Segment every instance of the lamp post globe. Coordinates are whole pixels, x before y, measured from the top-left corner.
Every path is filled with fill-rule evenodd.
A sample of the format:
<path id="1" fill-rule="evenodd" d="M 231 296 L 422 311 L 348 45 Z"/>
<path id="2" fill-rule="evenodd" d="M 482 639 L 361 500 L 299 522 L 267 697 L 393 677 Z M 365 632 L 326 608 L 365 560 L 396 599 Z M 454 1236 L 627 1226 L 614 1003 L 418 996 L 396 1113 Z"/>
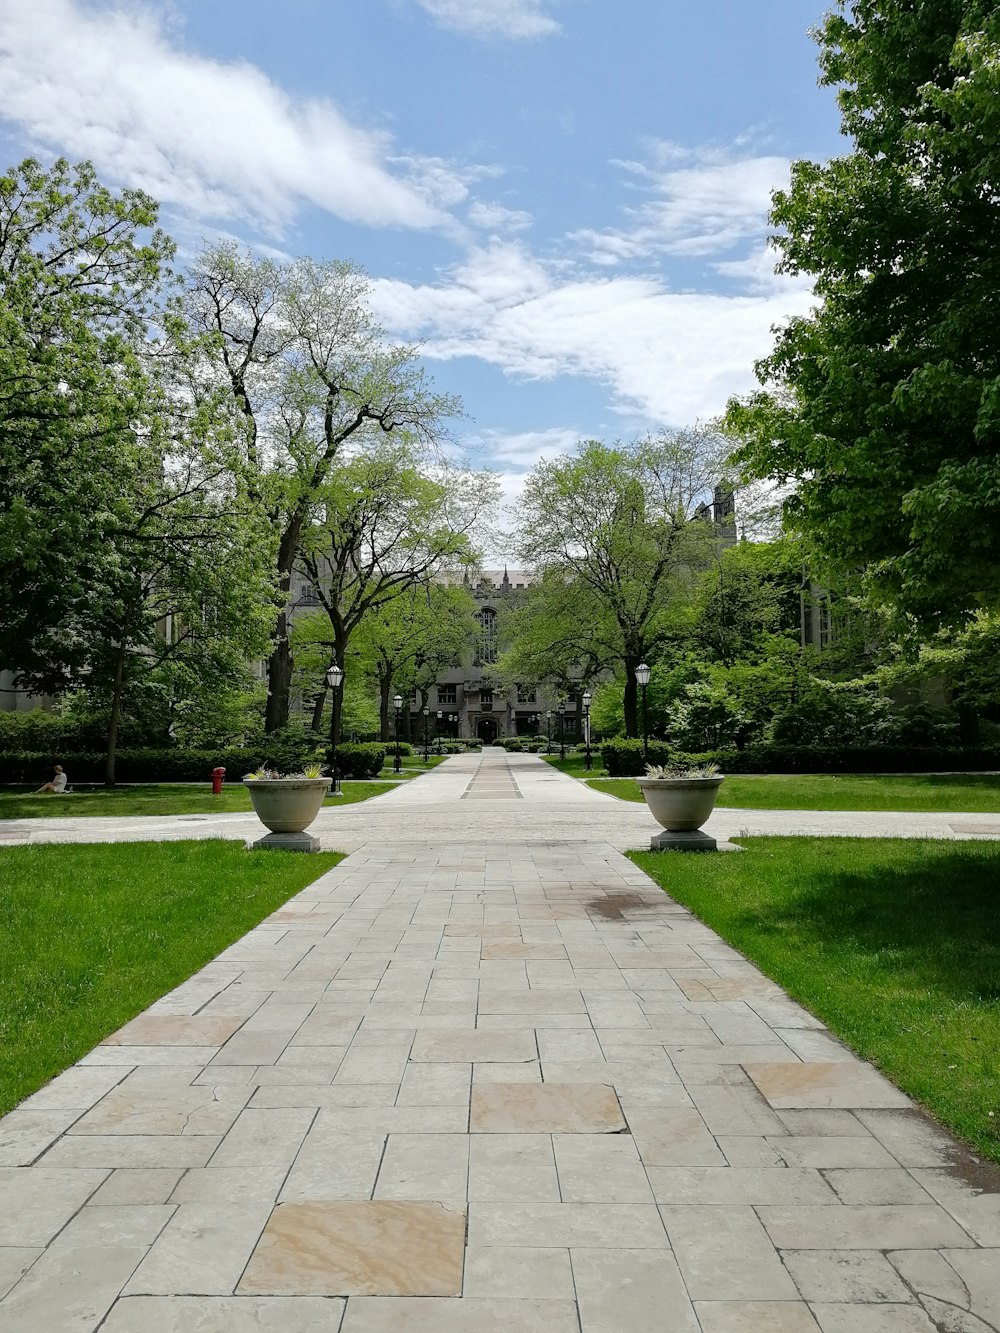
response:
<path id="1" fill-rule="evenodd" d="M 337 662 L 332 662 L 326 672 L 326 682 L 332 693 L 331 704 L 330 742 L 330 767 L 333 781 L 331 795 L 341 795 L 341 790 L 337 769 L 336 756 L 340 725 L 341 699 L 340 692 L 344 677 L 344 671 Z"/>
<path id="2" fill-rule="evenodd" d="M 582 703 L 584 711 L 584 720 L 586 751 L 586 757 L 585 761 L 586 771 L 591 771 L 592 765 L 590 737 L 590 708 L 592 700 L 592 693 L 588 690 L 582 694 Z"/>
<path id="3" fill-rule="evenodd" d="M 643 745 L 644 763 L 648 765 L 648 731 L 647 708 L 647 688 L 651 674 L 651 669 L 644 661 L 636 667 L 635 678 L 642 691 L 643 735 Z"/>
<path id="4" fill-rule="evenodd" d="M 401 715 L 403 700 L 401 695 L 397 693 L 394 697 L 393 702 L 395 710 L 395 740 L 394 773 L 398 774 L 401 773 L 400 733 Z"/>

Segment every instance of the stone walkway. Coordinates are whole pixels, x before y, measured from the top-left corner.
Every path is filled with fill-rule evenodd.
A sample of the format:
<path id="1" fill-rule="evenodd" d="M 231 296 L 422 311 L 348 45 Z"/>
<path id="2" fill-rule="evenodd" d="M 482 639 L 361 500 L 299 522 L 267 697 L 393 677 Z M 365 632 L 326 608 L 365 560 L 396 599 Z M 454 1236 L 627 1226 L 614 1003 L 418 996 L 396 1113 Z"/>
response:
<path id="1" fill-rule="evenodd" d="M 0 1329 L 8 1333 L 445 1333 L 979 1333 L 1000 1327 L 1000 1188 L 999 1181 L 731 948 L 662 893 L 610 844 L 587 788 L 492 751 L 409 784 L 406 807 L 413 837 L 381 843 L 382 804 L 361 806 L 369 825 L 365 846 L 0 1122 Z M 578 802 L 591 839 L 539 838 L 549 812 Z M 453 831 L 438 843 L 417 837 L 419 804 Z M 480 812 L 502 801 L 506 836 L 480 836 Z"/>

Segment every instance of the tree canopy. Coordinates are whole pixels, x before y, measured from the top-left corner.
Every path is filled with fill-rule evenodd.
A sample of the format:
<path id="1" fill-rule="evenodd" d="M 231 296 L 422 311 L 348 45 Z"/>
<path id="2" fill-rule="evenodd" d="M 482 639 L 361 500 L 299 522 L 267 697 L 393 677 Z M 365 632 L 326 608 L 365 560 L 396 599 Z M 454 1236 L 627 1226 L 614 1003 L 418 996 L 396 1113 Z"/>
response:
<path id="1" fill-rule="evenodd" d="M 997 601 L 1000 590 L 1000 101 L 1000 13 L 994 0 L 851 0 L 841 0 L 817 31 L 823 83 L 835 87 L 852 152 L 823 164 L 795 162 L 789 188 L 774 195 L 771 215 L 781 272 L 811 277 L 818 306 L 779 331 L 773 352 L 756 367 L 763 390 L 729 407 L 726 424 L 745 441 L 738 457 L 752 474 L 795 484 L 786 512 L 831 568 L 860 569 L 875 593 L 932 626 Z"/>

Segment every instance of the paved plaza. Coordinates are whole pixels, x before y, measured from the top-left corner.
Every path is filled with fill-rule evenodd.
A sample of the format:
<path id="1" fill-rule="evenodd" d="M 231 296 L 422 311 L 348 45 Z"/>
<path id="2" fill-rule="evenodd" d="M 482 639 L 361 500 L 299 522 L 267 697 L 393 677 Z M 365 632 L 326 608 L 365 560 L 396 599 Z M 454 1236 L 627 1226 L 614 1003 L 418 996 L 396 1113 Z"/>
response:
<path id="1" fill-rule="evenodd" d="M 322 840 L 353 854 L 0 1122 L 0 1329 L 5 1333 L 481 1333 L 982 1333 L 1000 1328 L 1000 1175 L 981 1164 L 714 933 L 663 894 L 619 849 L 645 845 L 656 827 L 644 809 L 598 795 L 533 758 L 492 751 L 457 758 L 384 798 L 322 815 Z M 710 827 L 720 837 L 759 827 L 752 811 L 719 813 Z M 233 815 L 210 822 L 248 838 L 257 826 Z M 803 830 L 820 831 L 827 817 L 805 814 Z M 944 828 L 975 818 L 939 815 Z"/>

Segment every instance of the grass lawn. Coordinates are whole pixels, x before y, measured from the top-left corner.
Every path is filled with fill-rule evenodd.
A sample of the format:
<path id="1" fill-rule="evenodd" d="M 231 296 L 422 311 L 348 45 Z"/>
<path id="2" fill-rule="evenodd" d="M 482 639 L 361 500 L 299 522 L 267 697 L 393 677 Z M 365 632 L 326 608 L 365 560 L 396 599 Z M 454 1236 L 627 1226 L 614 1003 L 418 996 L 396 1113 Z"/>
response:
<path id="1" fill-rule="evenodd" d="M 313 880 L 344 858 L 336 853 L 247 852 L 238 842 L 189 841 L 165 843 L 10 847 L 0 851 L 0 1115 L 196 971 Z"/>
<path id="2" fill-rule="evenodd" d="M 595 746 L 592 749 L 592 765 L 591 772 L 587 772 L 585 764 L 586 756 L 568 750 L 565 761 L 558 758 L 558 746 L 555 753 L 547 756 L 543 751 L 537 756 L 545 760 L 558 770 L 573 777 L 584 779 L 594 777 L 606 776 L 606 771 L 603 766 L 599 747 Z"/>
<path id="3" fill-rule="evenodd" d="M 170 815 L 250 812 L 252 808 L 249 793 L 241 784 L 227 782 L 221 795 L 213 797 L 210 785 L 158 784 L 123 786 L 109 791 L 99 787 L 86 788 L 65 795 L 35 794 L 24 787 L 0 789 L 0 819 L 18 819 L 92 816 Z M 342 796 L 327 797 L 323 807 L 331 808 L 366 800 L 392 790 L 396 784 L 389 782 L 347 782 L 342 783 Z"/>
<path id="4" fill-rule="evenodd" d="M 743 854 L 717 855 L 639 852 L 629 854 L 636 864 L 815 1014 L 860 1055 L 876 1064 L 899 1086 L 984 1155 L 1000 1159 L 1000 844 L 905 840 L 749 838 Z"/>
<path id="5" fill-rule="evenodd" d="M 802 810 L 906 811 L 1000 813 L 1000 776 L 959 774 L 955 775 L 739 775 L 727 776 L 720 792 L 718 805 L 731 808 Z M 642 793 L 634 779 L 597 779 L 588 783 L 594 788 L 625 800 L 642 801 Z"/>

